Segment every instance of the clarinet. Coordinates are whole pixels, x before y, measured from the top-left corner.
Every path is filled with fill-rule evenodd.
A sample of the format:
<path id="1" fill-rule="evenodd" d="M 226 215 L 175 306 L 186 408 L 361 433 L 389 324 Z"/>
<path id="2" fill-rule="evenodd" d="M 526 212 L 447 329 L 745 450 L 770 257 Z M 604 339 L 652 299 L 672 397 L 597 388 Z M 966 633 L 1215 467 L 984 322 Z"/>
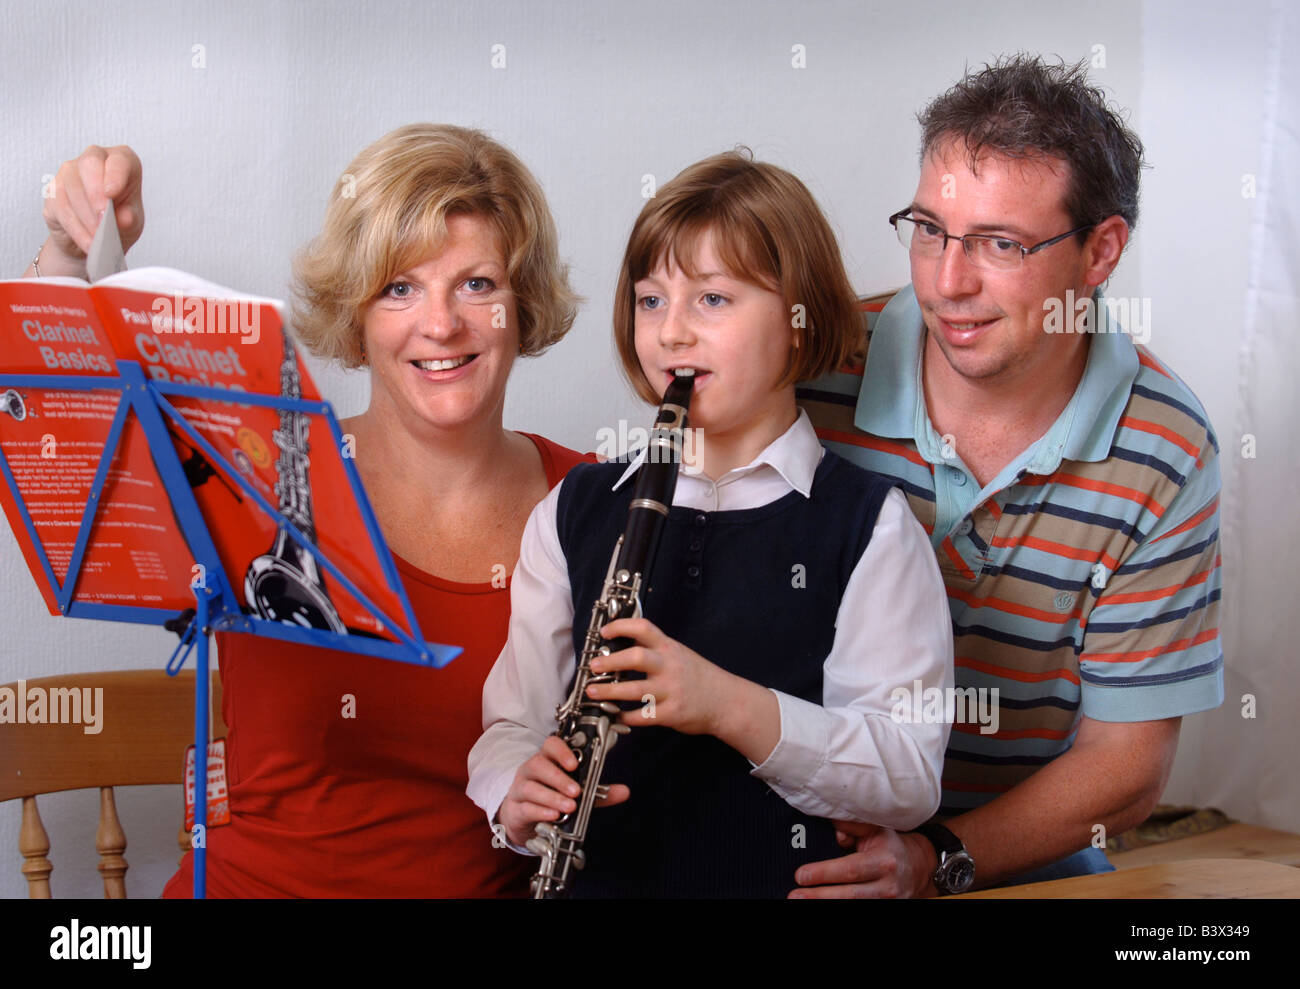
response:
<path id="1" fill-rule="evenodd" d="M 286 529 L 280 528 L 269 551 L 251 562 L 245 576 L 245 599 L 250 611 L 265 620 L 301 627 L 330 630 L 344 635 L 347 630 L 330 599 L 314 557 L 294 541 Z M 275 491 L 279 499 L 279 510 L 313 545 L 317 542 L 309 479 L 309 417 L 302 412 L 279 409 L 279 428 L 272 431 L 272 438 L 279 452 L 275 465 L 277 476 Z M 283 358 L 281 366 L 281 397 L 301 399 L 301 379 L 293 344 L 286 330 L 283 335 Z"/>
<path id="2" fill-rule="evenodd" d="M 526 847 L 540 856 L 540 865 L 530 884 L 533 899 L 557 899 L 571 892 L 574 872 L 585 865 L 584 843 L 591 813 L 598 799 L 607 796 L 608 786 L 600 783 L 607 755 L 618 737 L 631 730 L 617 720 L 622 710 L 613 701 L 596 702 L 585 696 L 589 685 L 615 683 L 624 679 L 623 671 L 592 673 L 590 661 L 634 644 L 626 637 L 608 641 L 600 635 L 601 628 L 617 619 L 641 617 L 640 591 L 646 586 L 676 485 L 694 379 L 694 369 L 679 369 L 664 395 L 636 481 L 625 530 L 616 543 L 600 595 L 593 608 L 573 686 L 565 702 L 557 708 L 558 734 L 570 747 L 579 763 L 570 776 L 582 787 L 575 810 L 553 822 L 539 822 Z"/>

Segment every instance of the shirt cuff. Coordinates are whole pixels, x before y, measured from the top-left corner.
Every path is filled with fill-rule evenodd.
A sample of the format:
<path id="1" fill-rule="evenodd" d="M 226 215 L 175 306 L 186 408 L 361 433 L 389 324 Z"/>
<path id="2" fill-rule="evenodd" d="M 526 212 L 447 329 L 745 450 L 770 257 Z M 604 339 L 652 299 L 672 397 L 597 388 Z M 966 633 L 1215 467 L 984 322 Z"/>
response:
<path id="1" fill-rule="evenodd" d="M 1223 663 L 1221 656 L 1211 669 L 1178 681 L 1147 685 L 1111 685 L 1093 682 L 1081 676 L 1081 710 L 1084 715 L 1098 721 L 1121 723 L 1160 720 L 1218 708 L 1224 701 Z"/>
<path id="2" fill-rule="evenodd" d="M 788 800 L 793 796 L 805 794 L 811 789 L 812 781 L 826 763 L 829 744 L 824 708 L 788 694 L 769 688 L 777 700 L 780 713 L 780 738 L 767 758 L 751 770 L 752 775 L 767 782 L 779 795 Z"/>

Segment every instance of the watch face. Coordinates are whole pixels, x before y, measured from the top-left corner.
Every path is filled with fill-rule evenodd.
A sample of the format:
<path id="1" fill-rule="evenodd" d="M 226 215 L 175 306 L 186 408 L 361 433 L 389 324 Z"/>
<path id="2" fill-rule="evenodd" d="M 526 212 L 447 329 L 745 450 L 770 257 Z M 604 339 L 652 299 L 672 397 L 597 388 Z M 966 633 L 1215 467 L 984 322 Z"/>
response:
<path id="1" fill-rule="evenodd" d="M 961 856 L 952 861 L 946 870 L 947 886 L 952 893 L 960 893 L 966 891 L 974 882 L 974 865 L 969 857 Z"/>

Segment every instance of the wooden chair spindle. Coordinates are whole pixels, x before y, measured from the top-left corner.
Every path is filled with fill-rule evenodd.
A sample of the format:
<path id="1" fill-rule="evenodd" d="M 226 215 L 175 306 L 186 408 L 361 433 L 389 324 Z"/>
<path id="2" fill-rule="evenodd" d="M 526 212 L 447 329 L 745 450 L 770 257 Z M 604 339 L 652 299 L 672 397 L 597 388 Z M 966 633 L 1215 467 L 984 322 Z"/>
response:
<path id="1" fill-rule="evenodd" d="M 50 847 L 48 835 L 43 826 L 34 796 L 22 797 L 22 814 L 19 837 L 19 850 L 24 860 L 21 869 L 29 885 L 29 899 L 50 899 L 51 894 L 49 877 L 52 871 L 52 864 L 47 857 Z"/>
<path id="2" fill-rule="evenodd" d="M 100 787 L 101 801 L 100 814 L 96 837 L 96 848 L 101 858 L 97 868 L 102 875 L 106 899 L 123 899 L 127 897 L 124 877 L 129 865 L 123 855 L 128 843 L 116 811 L 113 787 Z"/>

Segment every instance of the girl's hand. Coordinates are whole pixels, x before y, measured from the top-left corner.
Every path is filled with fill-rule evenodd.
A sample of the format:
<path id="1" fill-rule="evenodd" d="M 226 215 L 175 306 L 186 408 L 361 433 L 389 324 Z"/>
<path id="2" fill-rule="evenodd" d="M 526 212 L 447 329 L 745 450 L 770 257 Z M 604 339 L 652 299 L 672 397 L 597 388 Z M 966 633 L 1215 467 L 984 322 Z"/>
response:
<path id="1" fill-rule="evenodd" d="M 641 702 L 641 710 L 623 712 L 621 719 L 624 724 L 635 726 L 656 725 L 673 728 L 683 733 L 723 736 L 723 716 L 740 685 L 748 683 L 722 669 L 666 634 L 650 621 L 643 619 L 622 619 L 605 625 L 601 633 L 608 639 L 623 637 L 633 640 L 636 645 L 592 661 L 593 672 L 638 670 L 646 674 L 646 679 L 593 685 L 588 690 L 589 697 L 596 700 Z"/>
<path id="2" fill-rule="evenodd" d="M 504 801 L 499 808 L 497 817 L 512 845 L 522 847 L 533 836 L 536 822 L 557 820 L 563 815 L 576 810 L 580 787 L 567 773 L 577 769 L 577 759 L 569 745 L 556 735 L 548 736 L 538 753 L 521 765 Z M 610 785 L 608 797 L 597 801 L 597 806 L 610 806 L 627 800 L 631 792 L 625 784 Z"/>
<path id="3" fill-rule="evenodd" d="M 140 237 L 144 224 L 142 192 L 142 164 L 134 151 L 125 145 L 108 148 L 91 145 L 75 159 L 62 163 L 56 174 L 43 208 L 43 215 L 50 234 L 40 258 L 43 273 L 64 273 L 68 269 L 83 263 L 109 199 L 114 200 L 115 214 L 124 251 L 128 251 Z"/>

